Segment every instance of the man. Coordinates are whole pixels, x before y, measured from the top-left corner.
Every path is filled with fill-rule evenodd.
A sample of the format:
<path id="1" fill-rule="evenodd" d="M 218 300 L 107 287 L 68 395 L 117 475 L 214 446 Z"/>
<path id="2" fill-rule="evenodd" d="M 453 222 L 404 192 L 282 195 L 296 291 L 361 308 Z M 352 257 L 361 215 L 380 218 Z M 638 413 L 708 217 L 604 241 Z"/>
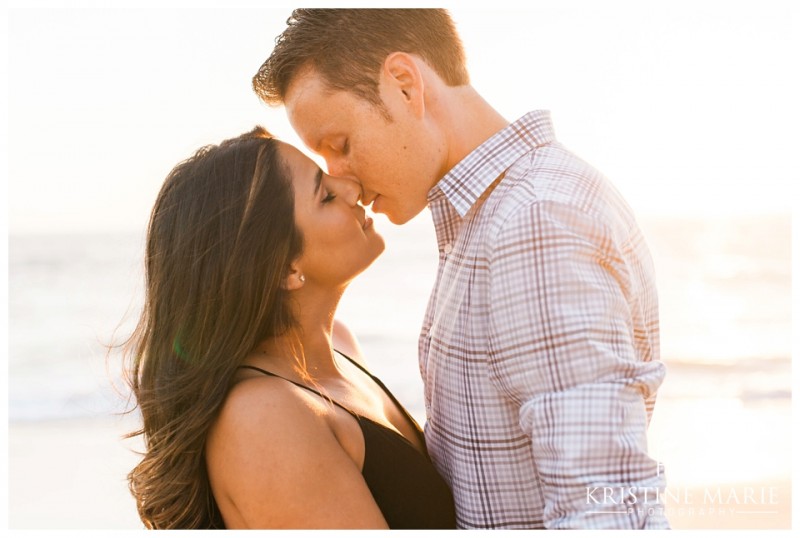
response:
<path id="1" fill-rule="evenodd" d="M 401 225 L 429 206 L 433 216 L 440 253 L 438 274 L 420 337 L 420 363 L 427 407 L 426 439 L 432 460 L 453 489 L 460 528 L 667 528 L 662 500 L 664 481 L 658 465 L 647 454 L 646 430 L 664 370 L 659 355 L 657 302 L 651 258 L 630 209 L 604 177 L 556 142 L 548 112 L 534 111 L 510 124 L 469 85 L 462 44 L 445 10 L 299 10 L 293 12 L 273 51 L 254 78 L 254 89 L 267 104 L 284 104 L 291 124 L 307 146 L 326 159 L 331 174 L 356 178 L 362 185 L 364 203 Z"/>

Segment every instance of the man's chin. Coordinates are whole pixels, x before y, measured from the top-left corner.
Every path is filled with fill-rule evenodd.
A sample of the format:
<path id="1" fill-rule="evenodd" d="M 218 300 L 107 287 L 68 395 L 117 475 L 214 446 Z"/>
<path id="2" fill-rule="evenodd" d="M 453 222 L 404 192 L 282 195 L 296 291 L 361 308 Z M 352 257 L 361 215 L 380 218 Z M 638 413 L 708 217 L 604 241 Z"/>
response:
<path id="1" fill-rule="evenodd" d="M 402 225 L 408 222 L 418 215 L 428 205 L 425 204 L 418 208 L 406 207 L 397 208 L 386 203 L 387 199 L 379 195 L 372 200 L 368 207 L 373 214 L 380 214 L 384 216 L 393 224 L 398 225 Z"/>
<path id="2" fill-rule="evenodd" d="M 423 210 L 419 209 L 421 210 L 414 212 L 406 212 L 402 213 L 390 211 L 382 212 L 391 223 L 397 225 L 401 225 L 405 224 L 411 220 L 419 214 Z"/>

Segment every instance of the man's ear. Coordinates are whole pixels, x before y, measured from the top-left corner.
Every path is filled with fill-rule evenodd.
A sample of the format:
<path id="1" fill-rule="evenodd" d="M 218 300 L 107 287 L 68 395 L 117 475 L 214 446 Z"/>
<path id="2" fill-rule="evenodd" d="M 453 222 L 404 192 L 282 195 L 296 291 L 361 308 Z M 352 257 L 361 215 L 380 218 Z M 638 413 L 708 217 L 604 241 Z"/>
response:
<path id="1" fill-rule="evenodd" d="M 424 113 L 424 94 L 425 86 L 421 70 L 418 64 L 421 60 L 414 56 L 403 52 L 395 52 L 388 55 L 384 61 L 381 77 L 382 86 L 387 90 L 393 93 L 395 97 L 400 97 L 405 104 L 410 105 L 413 112 L 421 118 Z"/>
<path id="2" fill-rule="evenodd" d="M 283 282 L 284 289 L 288 291 L 293 291 L 302 288 L 305 283 L 305 277 L 298 265 L 293 263 L 290 267 L 290 269 Z"/>

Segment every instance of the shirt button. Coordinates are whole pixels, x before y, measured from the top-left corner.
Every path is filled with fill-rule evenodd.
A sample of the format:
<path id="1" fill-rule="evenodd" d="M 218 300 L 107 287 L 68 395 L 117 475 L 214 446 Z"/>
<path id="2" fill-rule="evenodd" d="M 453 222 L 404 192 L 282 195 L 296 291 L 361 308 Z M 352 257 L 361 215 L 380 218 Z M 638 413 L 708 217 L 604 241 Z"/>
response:
<path id="1" fill-rule="evenodd" d="M 450 254 L 453 249 L 453 246 L 449 243 L 447 243 L 443 248 L 443 252 L 446 254 Z"/>

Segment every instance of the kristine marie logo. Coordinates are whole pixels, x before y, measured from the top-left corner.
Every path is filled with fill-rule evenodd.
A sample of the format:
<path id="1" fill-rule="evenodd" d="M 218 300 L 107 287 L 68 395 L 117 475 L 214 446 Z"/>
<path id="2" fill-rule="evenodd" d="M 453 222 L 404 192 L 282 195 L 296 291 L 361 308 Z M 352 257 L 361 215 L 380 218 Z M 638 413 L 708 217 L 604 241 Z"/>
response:
<path id="1" fill-rule="evenodd" d="M 593 486 L 586 488 L 586 504 L 592 507 L 588 514 L 646 514 L 650 516 L 688 515 L 701 516 L 709 515 L 778 514 L 778 486 L 763 486 L 759 487 L 747 486 L 730 487 L 718 486 L 691 489 L 654 486 Z M 663 467 L 660 463 L 657 477 L 660 477 Z"/>
<path id="2" fill-rule="evenodd" d="M 663 491 L 657 487 L 638 487 L 634 486 L 626 487 L 586 487 L 586 504 L 592 505 L 594 509 L 588 511 L 589 514 L 631 514 L 636 513 L 640 515 L 659 516 L 666 515 L 663 500 Z"/>

